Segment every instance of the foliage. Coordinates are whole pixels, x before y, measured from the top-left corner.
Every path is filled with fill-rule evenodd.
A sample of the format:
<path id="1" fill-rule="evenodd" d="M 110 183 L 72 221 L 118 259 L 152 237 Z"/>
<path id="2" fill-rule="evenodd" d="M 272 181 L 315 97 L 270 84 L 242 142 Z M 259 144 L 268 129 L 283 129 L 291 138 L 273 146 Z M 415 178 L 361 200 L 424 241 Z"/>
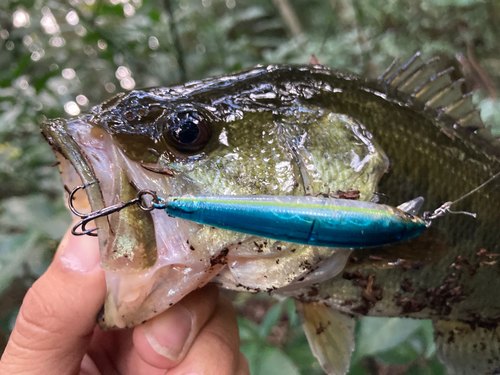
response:
<path id="1" fill-rule="evenodd" d="M 475 0 L 395 0 L 381 3 L 365 0 L 300 1 L 296 0 L 72 0 L 14 0 L 0 4 L 0 328 L 7 338 L 25 290 L 45 269 L 70 219 L 62 202 L 61 185 L 56 168 L 49 167 L 55 160 L 48 146 L 39 134 L 39 124 L 48 118 L 76 115 L 126 89 L 174 84 L 186 79 L 197 79 L 263 63 L 306 63 L 313 53 L 322 63 L 372 77 L 379 75 L 395 56 L 406 58 L 420 49 L 425 57 L 440 55 L 464 70 L 470 88 L 480 88 L 476 98 L 485 122 L 492 125 L 494 134 L 500 134 L 500 102 L 495 98 L 500 81 L 500 51 L 498 47 L 500 4 Z M 242 349 L 249 359 L 253 374 L 322 374 L 309 350 L 291 301 L 273 302 L 264 296 L 248 300 L 239 296 L 235 299 L 242 313 L 256 301 L 266 301 L 265 317 L 240 317 Z M 364 318 L 357 327 L 357 345 L 350 374 L 381 373 L 390 366 L 392 373 L 425 374 L 443 374 L 442 368 L 435 358 L 430 322 L 421 321 Z"/>
<path id="2" fill-rule="evenodd" d="M 260 296 L 260 302 L 254 300 L 250 303 L 236 300 L 236 308 L 246 308 L 241 313 L 244 317 L 239 317 L 240 334 L 242 342 L 241 349 L 249 361 L 251 374 L 260 375 L 274 374 L 278 375 L 323 374 L 322 370 L 308 348 L 308 344 L 301 327 L 300 320 L 295 311 L 295 305 L 291 299 L 278 302 L 271 302 L 264 296 Z M 378 318 L 366 317 L 361 320 L 356 328 L 356 338 L 357 346 L 352 359 L 349 375 L 364 375 L 386 373 L 390 368 L 393 374 L 438 375 L 445 374 L 444 369 L 435 356 L 432 325 L 431 321 L 393 318 Z M 263 317 L 258 319 L 258 307 L 263 304 L 272 303 Z M 248 311 L 254 310 L 253 314 Z"/>

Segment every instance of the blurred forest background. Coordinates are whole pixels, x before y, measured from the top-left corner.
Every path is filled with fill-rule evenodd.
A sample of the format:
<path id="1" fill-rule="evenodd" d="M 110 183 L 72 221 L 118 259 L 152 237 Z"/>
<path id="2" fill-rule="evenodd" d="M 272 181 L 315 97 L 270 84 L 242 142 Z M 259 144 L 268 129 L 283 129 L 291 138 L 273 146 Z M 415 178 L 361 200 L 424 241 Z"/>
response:
<path id="1" fill-rule="evenodd" d="M 381 2 L 365 0 L 2 0 L 0 7 L 0 350 L 4 347 L 25 291 L 46 268 L 70 220 L 62 199 L 62 187 L 52 152 L 39 133 L 39 125 L 47 118 L 76 116 L 121 91 L 154 86 L 163 86 L 233 71 L 256 64 L 277 63 L 307 63 L 313 53 L 321 63 L 376 78 L 395 57 L 407 58 L 420 49 L 425 59 L 439 54 L 465 73 L 468 87 L 478 89 L 474 97 L 481 109 L 484 122 L 492 126 L 493 133 L 500 136 L 500 102 L 497 98 L 500 76 L 500 2 L 473 0 L 393 0 Z M 312 356 L 291 301 L 277 301 L 265 295 L 235 294 L 235 303 L 240 312 L 242 347 L 250 362 L 252 374 L 322 374 L 320 367 Z M 356 328 L 357 346 L 352 362 L 350 375 L 445 374 L 436 357 L 430 321 L 363 318 Z"/>

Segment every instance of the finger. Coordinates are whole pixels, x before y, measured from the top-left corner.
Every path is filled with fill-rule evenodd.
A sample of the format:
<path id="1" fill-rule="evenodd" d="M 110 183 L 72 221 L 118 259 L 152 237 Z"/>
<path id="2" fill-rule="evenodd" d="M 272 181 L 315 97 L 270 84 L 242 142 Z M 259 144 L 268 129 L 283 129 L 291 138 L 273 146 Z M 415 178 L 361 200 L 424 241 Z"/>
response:
<path id="1" fill-rule="evenodd" d="M 89 358 L 99 370 L 96 374 L 114 375 L 139 374 L 157 375 L 150 366 L 144 363 L 137 353 L 134 347 L 132 338 L 133 332 L 133 328 L 113 331 L 103 331 L 96 325 L 90 346 L 87 352 Z M 164 375 L 164 369 L 161 375 Z M 94 375 L 93 372 L 88 375 Z"/>
<path id="2" fill-rule="evenodd" d="M 62 241 L 52 263 L 46 272 L 32 286 L 25 297 L 14 328 L 0 363 L 0 373 L 13 374 L 21 373 L 26 375 L 47 373 L 62 374 L 72 374 L 77 373 L 92 335 L 97 315 L 103 304 L 106 291 L 104 274 L 99 265 L 99 253 L 97 239 L 88 236 L 76 237 L 68 231 Z"/>
<path id="3" fill-rule="evenodd" d="M 214 313 L 218 298 L 218 288 L 213 285 L 209 285 L 191 293 L 171 308 L 134 329 L 133 339 L 135 348 L 143 361 L 151 366 L 162 369 L 168 369 L 177 365 L 185 356 L 199 332 Z"/>
<path id="4" fill-rule="evenodd" d="M 239 364 L 238 369 L 236 373 L 236 375 L 250 375 L 249 364 L 249 363 L 246 357 L 243 353 L 240 352 L 239 360 Z"/>
<path id="5" fill-rule="evenodd" d="M 184 360 L 176 367 L 169 372 L 169 375 L 200 374 L 207 375 L 244 375 L 249 373 L 248 368 L 248 364 L 239 349 L 239 335 L 236 317 L 236 313 L 231 303 L 225 296 L 220 296 L 215 313 L 211 319 L 200 332 L 196 340 Z"/>

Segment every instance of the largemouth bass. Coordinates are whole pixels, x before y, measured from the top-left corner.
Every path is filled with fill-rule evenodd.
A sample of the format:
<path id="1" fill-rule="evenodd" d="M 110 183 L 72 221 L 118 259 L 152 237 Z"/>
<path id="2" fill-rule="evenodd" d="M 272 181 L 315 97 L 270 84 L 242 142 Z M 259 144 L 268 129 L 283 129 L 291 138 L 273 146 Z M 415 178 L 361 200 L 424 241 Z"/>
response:
<path id="1" fill-rule="evenodd" d="M 424 209 L 431 210 L 472 190 L 496 172 L 500 153 L 491 134 L 483 125 L 468 96 L 463 97 L 459 82 L 453 83 L 447 71 L 440 73 L 434 68 L 435 60 L 422 64 L 417 56 L 399 69 L 395 64 L 376 83 L 320 65 L 258 67 L 223 77 L 216 77 L 179 86 L 124 93 L 94 108 L 92 113 L 71 121 L 55 119 L 42 125 L 42 132 L 57 155 L 67 192 L 83 182 L 93 212 L 135 197 L 140 190 L 149 189 L 164 197 L 171 195 L 311 195 L 359 189 L 361 200 L 370 201 L 378 190 L 398 204 L 421 195 L 427 200 Z M 498 195 L 498 182 L 493 182 L 455 207 L 479 213 L 477 219 L 448 215 L 417 239 L 375 250 L 358 249 L 342 272 L 352 250 L 302 245 L 231 232 L 170 217 L 160 210 L 145 212 L 134 206 L 97 220 L 102 266 L 106 273 L 108 295 L 100 325 L 105 329 L 131 327 L 167 309 L 191 291 L 212 280 L 229 289 L 282 293 L 297 299 L 310 345 L 325 370 L 330 374 L 346 373 L 353 346 L 353 315 L 404 316 L 435 319 L 441 357 L 452 373 L 467 373 L 459 362 L 468 357 L 481 374 L 499 366 L 498 342 L 487 342 L 487 353 L 478 356 L 474 348 L 460 346 L 464 339 L 479 343 L 489 328 L 495 335 L 500 303 L 494 299 L 498 269 L 494 259 L 498 236 L 493 227 L 500 215 L 494 206 Z M 82 210 L 88 203 L 83 194 L 72 203 Z"/>

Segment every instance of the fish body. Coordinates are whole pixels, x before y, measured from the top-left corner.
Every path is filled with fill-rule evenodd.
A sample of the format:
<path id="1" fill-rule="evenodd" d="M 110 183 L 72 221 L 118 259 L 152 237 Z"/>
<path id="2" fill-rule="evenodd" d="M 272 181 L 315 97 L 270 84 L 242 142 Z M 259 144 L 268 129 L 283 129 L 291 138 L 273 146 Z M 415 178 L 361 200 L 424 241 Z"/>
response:
<path id="1" fill-rule="evenodd" d="M 425 198 L 424 210 L 432 210 L 471 191 L 499 170 L 500 150 L 458 82 L 452 82 L 447 72 L 438 72 L 435 59 L 423 64 L 417 56 L 402 66 L 392 65 L 376 82 L 321 66 L 270 65 L 173 87 L 131 91 L 94 108 L 92 113 L 70 121 L 55 119 L 44 124 L 41 131 L 57 154 L 67 191 L 84 182 L 92 211 L 134 198 L 139 190 L 155 190 L 160 196 L 209 195 L 263 195 L 300 196 L 337 191 L 360 190 L 360 201 L 369 202 L 377 191 L 388 195 L 392 202 L 404 202 L 421 195 Z M 108 294 L 100 326 L 106 329 L 134 326 L 171 306 L 192 290 L 212 280 L 229 289 L 276 292 L 295 298 L 313 351 L 328 374 L 345 374 L 353 347 L 353 315 L 398 316 L 434 319 L 437 332 L 438 352 L 452 374 L 468 373 L 469 368 L 459 365 L 465 358 L 480 373 L 495 373 L 500 366 L 499 342 L 488 338 L 498 334 L 496 329 L 500 316 L 500 300 L 495 297 L 500 287 L 499 266 L 496 261 L 499 236 L 496 226 L 500 219 L 498 180 L 458 203 L 454 209 L 477 212 L 477 217 L 447 215 L 418 237 L 404 242 L 373 249 L 351 249 L 296 244 L 206 226 L 171 217 L 158 210 L 147 213 L 134 206 L 97 220 L 102 266 L 106 273 Z M 85 207 L 86 198 L 81 195 L 73 203 Z M 481 341 L 487 349 L 480 353 L 473 346 Z M 451 331 L 460 340 L 450 340 Z"/>
<path id="2" fill-rule="evenodd" d="M 422 219 L 390 206 L 368 202 L 360 202 L 353 200 L 329 198 L 280 196 L 188 196 L 186 197 L 169 197 L 157 208 L 164 208 L 169 215 L 207 225 L 276 240 L 307 245 L 352 248 L 360 248 L 386 245 L 393 242 L 401 242 L 417 236 L 426 229 L 426 225 Z"/>
<path id="3" fill-rule="evenodd" d="M 362 200 L 370 200 L 381 176 L 388 168 L 387 157 L 361 123 L 352 118 L 315 103 L 314 97 L 327 91 L 335 94 L 334 81 L 350 83 L 331 69 L 320 66 L 269 66 L 259 67 L 224 77 L 217 77 L 174 87 L 130 92 L 94 108 L 92 113 L 70 121 L 54 120 L 42 125 L 42 132 L 58 155 L 63 176 L 68 191 L 84 183 L 92 211 L 130 200 L 141 190 L 154 190 L 162 197 L 192 195 L 283 195 L 300 196 L 322 192 L 358 190 Z M 192 290 L 198 288 L 218 274 L 220 283 L 228 287 L 244 286 L 253 290 L 274 290 L 311 277 L 322 260 L 331 259 L 327 267 L 330 275 L 338 273 L 343 267 L 351 250 L 288 243 L 204 226 L 173 218 L 158 210 L 144 212 L 137 207 L 130 207 L 116 214 L 96 219 L 101 253 L 101 265 L 106 272 L 109 291 L 102 326 L 106 328 L 122 328 L 135 325 L 166 309 Z M 333 81 L 325 88 L 317 83 L 326 78 Z M 84 211 L 85 198 L 79 211 Z M 285 82 L 285 75 L 293 79 Z M 76 209 L 80 201 L 77 195 Z"/>
<path id="4" fill-rule="evenodd" d="M 500 218 L 500 182 L 495 180 L 457 204 L 453 209 L 477 213 L 477 218 L 460 215 L 449 215 L 439 219 L 422 235 L 407 242 L 374 249 L 355 250 L 342 273 L 332 279 L 286 294 L 302 301 L 305 312 L 317 303 L 331 307 L 329 312 L 382 317 L 404 317 L 433 320 L 438 356 L 446 366 L 448 374 L 500 374 L 500 350 L 499 341 L 500 303 L 496 297 L 500 283 L 499 244 L 500 237 L 496 228 Z M 420 195 L 425 197 L 424 210 L 431 210 L 443 202 L 458 199 L 489 179 L 500 170 L 498 144 L 480 122 L 467 123 L 467 119 L 477 116 L 471 105 L 459 108 L 464 99 L 460 91 L 451 99 L 444 99 L 434 113 L 432 107 L 460 83 L 449 84 L 434 99 L 425 93 L 425 82 L 403 94 L 415 75 L 429 67 L 425 64 L 418 63 L 407 71 L 392 72 L 382 79 L 389 93 L 399 96 L 401 109 L 391 113 L 379 107 L 373 112 L 387 120 L 370 122 L 368 111 L 360 109 L 356 118 L 367 127 L 391 161 L 391 170 L 381 179 L 378 189 L 397 201 Z M 326 366 L 339 358 L 316 347 L 316 354 Z M 332 317 L 326 313 L 314 320 L 316 329 Z M 311 343 L 318 338 L 313 332 L 308 334 Z M 420 116 L 421 111 L 427 112 L 431 117 Z M 430 81 L 440 75 L 434 74 Z"/>

